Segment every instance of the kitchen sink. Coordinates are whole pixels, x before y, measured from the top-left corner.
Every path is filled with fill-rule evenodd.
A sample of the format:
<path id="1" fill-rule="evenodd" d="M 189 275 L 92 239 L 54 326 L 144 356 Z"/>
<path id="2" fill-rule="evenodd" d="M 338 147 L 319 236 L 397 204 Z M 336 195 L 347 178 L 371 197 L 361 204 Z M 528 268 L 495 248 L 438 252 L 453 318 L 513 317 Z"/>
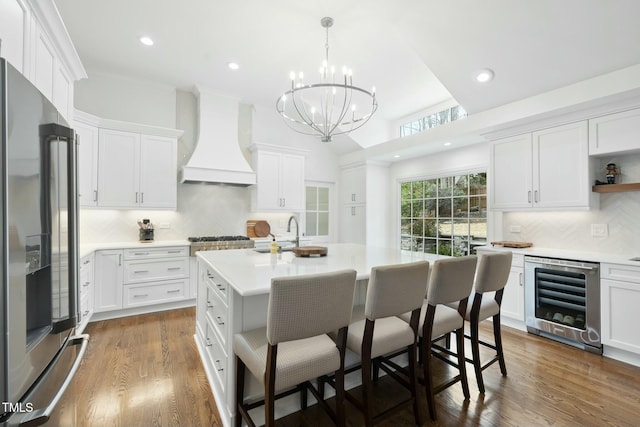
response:
<path id="1" fill-rule="evenodd" d="M 270 252 L 270 248 L 266 247 L 268 248 L 258 248 L 252 249 L 255 251 L 261 253 L 268 253 Z M 293 250 L 293 246 L 289 246 L 291 247 L 282 247 L 281 246 L 280 251 L 284 252 L 291 251 Z"/>

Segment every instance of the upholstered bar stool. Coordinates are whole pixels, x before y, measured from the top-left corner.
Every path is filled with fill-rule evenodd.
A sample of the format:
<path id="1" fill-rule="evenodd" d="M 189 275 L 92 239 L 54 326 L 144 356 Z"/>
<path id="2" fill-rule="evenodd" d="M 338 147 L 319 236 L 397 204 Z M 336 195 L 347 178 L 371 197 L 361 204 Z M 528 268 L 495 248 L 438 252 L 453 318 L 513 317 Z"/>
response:
<path id="1" fill-rule="evenodd" d="M 311 390 L 321 404 L 327 411 L 337 425 L 343 426 L 345 422 L 344 405 L 344 361 L 347 332 L 352 310 L 356 274 L 355 270 L 345 270 L 337 272 L 277 278 L 272 279 L 268 305 L 267 326 L 235 335 L 233 345 L 236 358 L 236 426 L 240 426 L 243 419 L 250 427 L 255 425 L 247 411 L 265 405 L 265 426 L 274 426 L 274 400 L 299 391 L 303 393 L 302 406 L 306 406 L 306 389 Z M 336 411 L 332 410 L 309 381 L 328 374 L 334 374 L 336 379 Z M 244 403 L 245 368 L 265 386 L 264 400 L 249 404 Z M 338 339 L 334 342 L 326 333 L 338 330 Z"/>
<path id="2" fill-rule="evenodd" d="M 429 264 L 426 260 L 420 262 L 376 267 L 372 268 L 367 289 L 364 313 L 364 319 L 351 323 L 348 330 L 347 347 L 361 358 L 361 369 L 363 393 L 362 402 L 347 392 L 347 399 L 363 412 L 366 426 L 370 426 L 409 404 L 413 405 L 414 418 L 417 425 L 421 424 L 417 395 L 416 354 L 417 332 L 421 306 L 428 280 Z M 372 382 L 372 366 L 373 362 L 410 391 L 409 398 L 374 416 Z M 404 370 L 384 356 L 402 349 L 408 350 L 409 360 L 408 379 L 396 372 Z M 396 316 L 410 311 L 409 322 L 405 322 Z"/>
<path id="3" fill-rule="evenodd" d="M 471 340 L 472 358 L 466 361 L 473 364 L 480 393 L 485 393 L 482 371 L 497 361 L 502 375 L 506 377 L 507 373 L 502 344 L 501 335 L 500 314 L 501 304 L 504 288 L 507 283 L 511 267 L 512 257 L 512 252 L 498 252 L 480 255 L 478 263 L 472 300 L 469 301 L 465 319 L 469 321 L 470 333 L 465 336 Z M 479 323 L 491 317 L 493 322 L 494 344 L 479 340 Z M 483 364 L 480 358 L 480 344 L 495 351 L 495 355 L 489 360 Z M 495 292 L 493 296 L 487 294 Z"/>
<path id="4" fill-rule="evenodd" d="M 428 406 L 431 419 L 436 421 L 435 394 L 460 381 L 466 401 L 470 396 L 466 372 L 464 350 L 464 317 L 467 307 L 468 298 L 472 288 L 477 261 L 477 256 L 466 256 L 457 258 L 441 259 L 434 262 L 424 304 L 422 310 L 419 333 L 421 338 L 420 347 Z M 433 380 L 432 373 L 432 357 L 435 357 L 458 369 L 458 373 L 455 377 L 436 385 Z M 435 343 L 452 332 L 456 333 L 456 353 Z M 406 321 L 410 320 L 407 313 L 401 317 Z M 456 304 L 457 308 L 451 308 L 446 304 Z"/>

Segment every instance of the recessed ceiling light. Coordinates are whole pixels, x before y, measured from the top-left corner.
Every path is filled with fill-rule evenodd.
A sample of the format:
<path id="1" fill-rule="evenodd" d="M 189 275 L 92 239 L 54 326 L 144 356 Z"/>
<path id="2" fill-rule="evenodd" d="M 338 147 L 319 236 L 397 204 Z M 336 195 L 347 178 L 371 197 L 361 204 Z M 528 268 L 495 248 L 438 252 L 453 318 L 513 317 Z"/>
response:
<path id="1" fill-rule="evenodd" d="M 396 158 L 400 158 L 400 155 L 397 154 L 392 157 Z"/>
<path id="2" fill-rule="evenodd" d="M 495 74 L 493 70 L 486 68 L 487 69 L 482 69 L 477 71 L 475 74 L 475 78 L 477 82 L 484 83 L 490 82 L 494 78 Z"/>
<path id="3" fill-rule="evenodd" d="M 449 142 L 446 142 L 442 145 L 447 146 L 449 146 L 453 143 Z"/>
<path id="4" fill-rule="evenodd" d="M 154 42 L 150 37 L 146 36 L 142 36 L 139 40 L 142 44 L 147 46 L 151 46 L 155 43 Z"/>
<path id="5" fill-rule="evenodd" d="M 228 62 L 227 65 L 229 69 L 234 70 L 238 70 L 239 68 L 239 64 L 235 62 Z"/>

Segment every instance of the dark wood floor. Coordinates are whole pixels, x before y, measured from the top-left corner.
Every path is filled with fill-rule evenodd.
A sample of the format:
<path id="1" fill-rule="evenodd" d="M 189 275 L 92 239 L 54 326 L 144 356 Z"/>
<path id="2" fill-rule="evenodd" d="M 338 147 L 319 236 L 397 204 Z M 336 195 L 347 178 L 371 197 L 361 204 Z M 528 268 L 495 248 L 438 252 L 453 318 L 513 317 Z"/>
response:
<path id="1" fill-rule="evenodd" d="M 546 339 L 505 327 L 503 335 L 508 373 L 508 377 L 502 377 L 496 364 L 484 372 L 486 395 L 478 394 L 472 368 L 468 365 L 471 393 L 471 400 L 465 402 L 458 384 L 437 396 L 438 423 L 429 421 L 423 392 L 421 410 L 427 426 L 640 426 L 640 368 L 595 355 Z M 91 343 L 77 377 L 79 426 L 215 426 L 221 424 L 194 342 L 194 309 L 184 309 L 166 312 L 93 323 L 86 330 L 91 336 Z M 277 421 L 279 426 L 318 426 L 331 425 L 329 418 L 316 406 Z M 381 406 L 405 392 L 383 376 L 376 386 L 376 395 Z M 412 409 L 408 408 L 383 426 L 413 425 Z M 362 426 L 362 418 L 352 405 L 347 404 L 349 426 Z M 481 332 L 486 335 L 490 331 L 486 327 Z M 439 374 L 446 374 L 446 368 L 442 368 Z"/>

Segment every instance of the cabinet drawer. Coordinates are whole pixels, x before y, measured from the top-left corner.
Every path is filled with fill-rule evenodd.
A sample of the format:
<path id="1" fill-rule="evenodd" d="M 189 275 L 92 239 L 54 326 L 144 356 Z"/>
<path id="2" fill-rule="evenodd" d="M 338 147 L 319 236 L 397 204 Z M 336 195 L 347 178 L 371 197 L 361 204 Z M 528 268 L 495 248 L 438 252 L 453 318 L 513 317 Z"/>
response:
<path id="1" fill-rule="evenodd" d="M 208 286 L 210 286 L 217 292 L 221 299 L 226 305 L 227 299 L 228 286 L 227 282 L 223 279 L 214 271 L 208 268 L 207 267 L 206 274 L 206 279 Z"/>
<path id="2" fill-rule="evenodd" d="M 207 329 L 205 342 L 207 354 L 211 363 L 211 365 L 216 375 L 219 382 L 219 386 L 222 390 L 224 392 L 226 384 L 227 356 L 224 351 L 224 347 L 217 339 L 212 325 L 207 321 Z"/>
<path id="3" fill-rule="evenodd" d="M 188 277 L 189 273 L 189 269 L 188 258 L 167 258 L 163 259 L 146 260 L 130 261 L 125 261 L 124 266 L 124 284 L 163 280 Z"/>
<path id="4" fill-rule="evenodd" d="M 513 253 L 512 256 L 512 267 L 524 267 L 524 255 L 520 254 L 517 254 Z"/>
<path id="5" fill-rule="evenodd" d="M 123 307 L 127 308 L 155 304 L 185 299 L 187 296 L 188 284 L 188 280 L 182 279 L 183 280 L 168 281 L 157 284 L 131 285 L 124 287 L 123 302 Z"/>
<path id="6" fill-rule="evenodd" d="M 189 246 L 180 247 L 164 247 L 142 248 L 133 248 L 124 250 L 124 259 L 127 260 L 146 259 L 151 258 L 159 258 L 189 256 Z"/>
<path id="7" fill-rule="evenodd" d="M 635 283 L 640 285 L 640 266 L 633 266 L 629 265 L 617 264 L 602 263 L 600 267 L 601 278 L 617 280 Z"/>
<path id="8" fill-rule="evenodd" d="M 227 307 L 220 298 L 217 291 L 210 286 L 207 286 L 207 307 L 206 316 L 211 325 L 214 327 L 218 335 L 220 342 L 224 345 L 226 342 L 228 322 L 228 312 Z"/>

